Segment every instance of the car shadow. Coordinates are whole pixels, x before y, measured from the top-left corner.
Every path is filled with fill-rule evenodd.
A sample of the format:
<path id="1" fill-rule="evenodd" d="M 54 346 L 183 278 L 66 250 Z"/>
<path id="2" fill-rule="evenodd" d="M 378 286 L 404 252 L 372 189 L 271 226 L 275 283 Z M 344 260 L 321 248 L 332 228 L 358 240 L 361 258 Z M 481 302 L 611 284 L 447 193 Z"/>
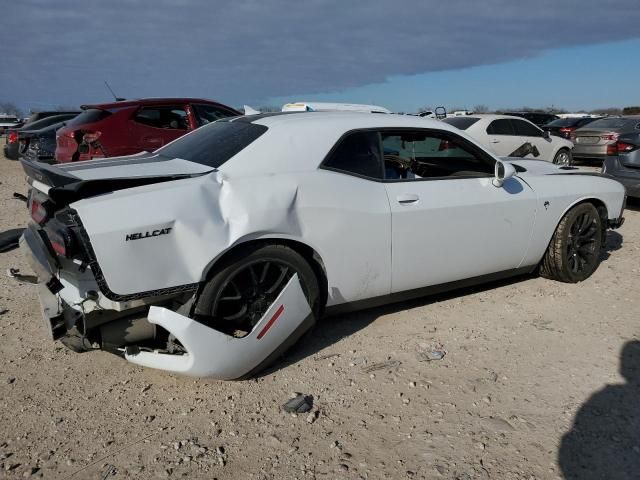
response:
<path id="1" fill-rule="evenodd" d="M 640 341 L 635 340 L 625 343 L 620 356 L 620 373 L 627 382 L 622 384 L 608 385 L 591 396 L 582 406 L 576 415 L 571 429 L 563 436 L 558 453 L 558 462 L 565 479 L 570 480 L 619 480 L 627 480 L 640 477 Z"/>
<path id="2" fill-rule="evenodd" d="M 522 282 L 536 276 L 532 274 L 525 274 L 476 286 L 463 288 L 410 300 L 367 309 L 349 313 L 322 318 L 319 322 L 274 364 L 256 375 L 256 377 L 268 376 L 279 370 L 312 356 L 345 338 L 365 328 L 382 316 L 396 313 L 406 310 L 421 307 L 440 302 Z M 317 360 L 328 358 L 325 356 L 319 356 Z"/>
<path id="3" fill-rule="evenodd" d="M 415 299 L 324 318 L 295 344 L 277 361 L 271 366 L 255 375 L 255 377 L 267 376 L 278 370 L 298 362 L 305 358 L 312 356 L 343 339 L 365 328 L 382 316 L 397 313 L 401 311 L 420 307 L 501 287 L 518 283 L 536 277 L 535 272 L 486 283 L 471 287 L 462 288 L 439 294 L 435 294 Z M 608 231 L 607 240 L 601 252 L 601 261 L 606 261 L 610 256 L 612 252 L 622 248 L 623 239 L 622 235 L 614 231 Z"/>
<path id="4" fill-rule="evenodd" d="M 631 197 L 627 197 L 627 201 L 626 208 L 627 210 L 636 211 L 640 211 L 640 198 Z"/>
<path id="5" fill-rule="evenodd" d="M 600 254 L 600 261 L 606 261 L 610 256 L 612 251 L 616 251 L 622 248 L 623 242 L 623 236 L 619 232 L 615 231 L 608 231 L 605 244 L 604 244 Z"/>

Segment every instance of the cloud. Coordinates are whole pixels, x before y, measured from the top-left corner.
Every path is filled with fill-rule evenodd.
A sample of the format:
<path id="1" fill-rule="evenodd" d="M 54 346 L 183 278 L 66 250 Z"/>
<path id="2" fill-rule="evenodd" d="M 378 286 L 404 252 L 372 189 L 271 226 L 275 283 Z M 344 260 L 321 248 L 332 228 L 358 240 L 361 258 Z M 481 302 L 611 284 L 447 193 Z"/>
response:
<path id="1" fill-rule="evenodd" d="M 535 56 L 552 48 L 639 38 L 640 11 L 635 0 L 578 0 L 525 2 L 513 0 L 306 0 L 226 0 L 150 0 L 138 1 L 22 0 L 5 9 L 0 20 L 1 97 L 18 102 L 66 104 L 107 99 L 102 80 L 108 80 L 119 95 L 128 97 L 151 96 L 198 96 L 217 99 L 231 104 L 258 103 L 270 97 L 327 92 L 383 81 L 391 75 L 408 75 L 476 66 Z"/>

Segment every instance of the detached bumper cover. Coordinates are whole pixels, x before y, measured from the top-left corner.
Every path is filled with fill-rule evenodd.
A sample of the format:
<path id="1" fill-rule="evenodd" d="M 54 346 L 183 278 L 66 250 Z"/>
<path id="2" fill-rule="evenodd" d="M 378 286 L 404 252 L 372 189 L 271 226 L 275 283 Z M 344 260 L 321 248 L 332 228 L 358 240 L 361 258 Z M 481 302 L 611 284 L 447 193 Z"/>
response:
<path id="1" fill-rule="evenodd" d="M 160 369 L 192 376 L 211 377 L 226 380 L 237 379 L 247 375 L 268 359 L 282 347 L 299 336 L 316 321 L 301 287 L 298 276 L 294 275 L 282 292 L 247 336 L 238 338 L 227 335 L 189 318 L 162 307 L 151 306 L 148 316 L 148 321 L 170 331 L 181 343 L 188 353 L 180 355 L 127 350 L 124 357 L 129 361 L 142 366 Z"/>

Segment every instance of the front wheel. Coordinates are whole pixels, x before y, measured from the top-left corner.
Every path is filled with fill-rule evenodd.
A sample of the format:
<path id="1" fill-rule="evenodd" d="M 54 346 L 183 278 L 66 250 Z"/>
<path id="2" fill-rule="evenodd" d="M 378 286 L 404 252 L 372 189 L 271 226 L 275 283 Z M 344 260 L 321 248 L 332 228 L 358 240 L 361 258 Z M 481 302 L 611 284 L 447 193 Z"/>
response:
<path id="1" fill-rule="evenodd" d="M 583 203 L 573 208 L 567 212 L 558 225 L 540 265 L 540 275 L 546 278 L 568 283 L 575 283 L 587 279 L 597 268 L 600 262 L 600 254 L 603 238 L 603 221 L 596 207 L 590 203 Z"/>
<path id="2" fill-rule="evenodd" d="M 571 166 L 573 163 L 573 159 L 570 151 L 566 149 L 560 149 L 556 154 L 553 160 L 553 163 L 560 166 Z"/>

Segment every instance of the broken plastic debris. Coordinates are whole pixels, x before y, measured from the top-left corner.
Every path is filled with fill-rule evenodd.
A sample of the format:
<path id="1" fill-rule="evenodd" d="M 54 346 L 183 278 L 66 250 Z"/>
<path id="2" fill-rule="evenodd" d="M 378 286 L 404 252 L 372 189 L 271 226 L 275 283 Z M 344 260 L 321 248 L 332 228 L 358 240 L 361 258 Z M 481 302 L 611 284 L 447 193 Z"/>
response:
<path id="1" fill-rule="evenodd" d="M 11 229 L 0 233 L 0 252 L 6 252 L 14 249 L 19 246 L 19 240 L 23 233 L 25 229 L 23 228 L 17 228 L 15 229 Z"/>
<path id="2" fill-rule="evenodd" d="M 291 399 L 284 404 L 282 408 L 285 412 L 292 413 L 303 413 L 307 412 L 311 410 L 313 405 L 313 398 L 314 397 L 302 394 L 298 394 L 297 396 Z"/>
<path id="3" fill-rule="evenodd" d="M 445 357 L 447 351 L 441 350 L 433 350 L 431 351 L 422 351 L 418 352 L 418 360 L 422 362 L 426 362 L 430 361 L 441 360 Z"/>
<path id="4" fill-rule="evenodd" d="M 28 198 L 24 195 L 20 193 L 16 192 L 13 193 L 13 198 L 16 199 L 26 202 L 28 201 Z"/>

